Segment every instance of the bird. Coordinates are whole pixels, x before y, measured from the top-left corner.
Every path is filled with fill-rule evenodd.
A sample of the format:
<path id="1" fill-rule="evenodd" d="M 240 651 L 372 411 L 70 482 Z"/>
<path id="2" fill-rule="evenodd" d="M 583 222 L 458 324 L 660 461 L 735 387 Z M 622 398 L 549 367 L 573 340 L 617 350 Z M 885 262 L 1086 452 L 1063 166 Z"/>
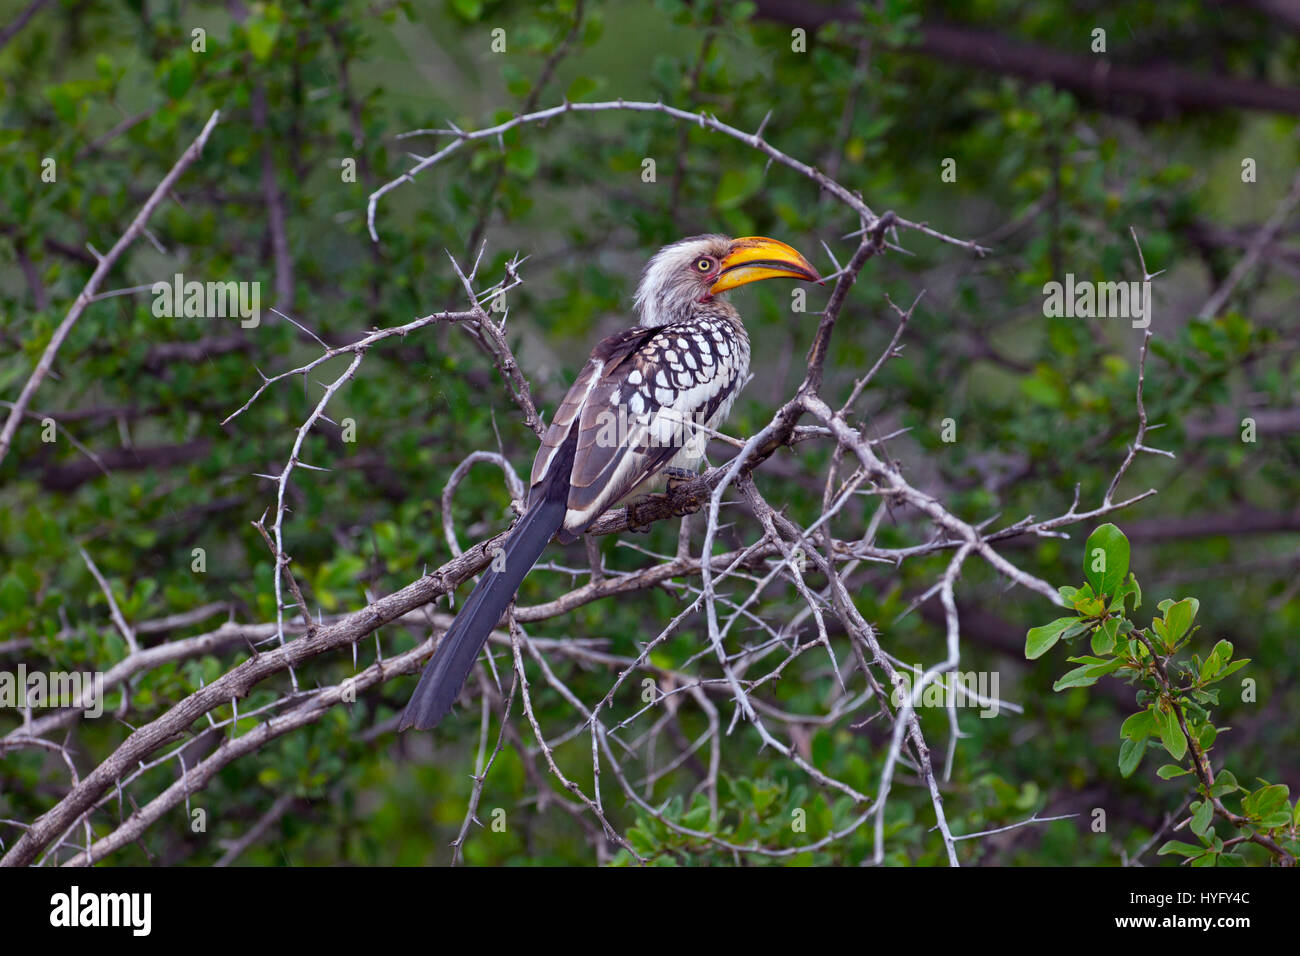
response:
<path id="1" fill-rule="evenodd" d="M 710 233 L 683 239 L 659 249 L 644 269 L 633 301 L 639 324 L 601 339 L 568 391 L 544 433 L 534 461 L 525 510 L 441 640 L 399 720 L 399 731 L 432 729 L 450 712 L 488 637 L 551 539 L 571 544 L 610 508 L 667 480 L 668 487 L 696 476 L 709 434 L 723 422 L 748 377 L 751 344 L 739 313 L 726 294 L 754 281 L 782 277 L 821 282 L 818 271 L 790 245 L 761 235 L 737 238 Z"/>

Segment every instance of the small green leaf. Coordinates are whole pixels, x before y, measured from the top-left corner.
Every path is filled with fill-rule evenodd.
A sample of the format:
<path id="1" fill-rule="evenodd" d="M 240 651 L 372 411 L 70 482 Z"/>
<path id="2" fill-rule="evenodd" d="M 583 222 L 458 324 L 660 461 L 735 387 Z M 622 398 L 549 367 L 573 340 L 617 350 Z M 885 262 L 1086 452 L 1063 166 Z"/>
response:
<path id="1" fill-rule="evenodd" d="M 164 75 L 164 88 L 170 99 L 177 100 L 181 99 L 190 88 L 194 79 L 194 64 L 192 55 L 186 50 L 171 60 Z"/>
<path id="2" fill-rule="evenodd" d="M 1217 675 L 1216 681 L 1223 679 L 1250 663 L 1252 659 L 1240 659 L 1230 664 Z"/>
<path id="3" fill-rule="evenodd" d="M 1124 665 L 1125 661 L 1121 658 L 1115 657 L 1097 664 L 1091 665 L 1088 671 L 1089 675 L 1097 678 L 1108 675 L 1117 670 Z"/>
<path id="4" fill-rule="evenodd" d="M 1219 773 L 1210 791 L 1211 795 L 1215 797 L 1221 797 L 1237 790 L 1239 785 L 1235 775 L 1229 771 L 1225 770 Z"/>
<path id="5" fill-rule="evenodd" d="M 1145 750 L 1145 743 L 1127 739 L 1122 742 L 1119 754 L 1118 763 L 1121 775 L 1126 778 L 1132 775 L 1141 761 Z"/>
<path id="6" fill-rule="evenodd" d="M 583 75 L 574 79 L 567 91 L 565 97 L 569 102 L 577 102 L 588 96 L 598 88 L 597 82 L 590 77 Z"/>
<path id="7" fill-rule="evenodd" d="M 1191 773 L 1190 770 L 1175 764 L 1164 764 L 1156 772 L 1159 777 L 1163 779 L 1171 779 Z"/>
<path id="8" fill-rule="evenodd" d="M 1175 760 L 1180 760 L 1185 756 L 1187 748 L 1187 742 L 1182 733 L 1177 716 L 1172 709 L 1166 710 L 1160 709 L 1158 705 L 1152 704 L 1153 716 L 1157 730 L 1165 747 Z"/>
<path id="9" fill-rule="evenodd" d="M 1170 605 L 1166 610 L 1164 616 L 1166 645 L 1171 649 L 1189 630 L 1199 608 L 1199 601 L 1194 598 L 1187 598 Z"/>
<path id="10" fill-rule="evenodd" d="M 1243 810 L 1249 815 L 1257 817 L 1264 817 L 1274 813 L 1288 806 L 1289 788 L 1285 785 L 1268 785 L 1246 796 L 1242 802 Z"/>
<path id="11" fill-rule="evenodd" d="M 1131 596 L 1133 600 L 1132 610 L 1136 610 L 1141 604 L 1141 589 L 1134 574 L 1130 573 L 1127 580 L 1117 588 L 1111 602 L 1111 611 L 1122 615 L 1126 613 L 1125 602 Z"/>
<path id="12" fill-rule="evenodd" d="M 451 5 L 452 9 L 460 16 L 464 19 L 471 22 L 477 21 L 481 16 L 483 12 L 483 3 L 479 0 L 452 0 Z"/>
<path id="13" fill-rule="evenodd" d="M 528 147 L 519 146 L 509 150 L 506 156 L 505 166 L 510 172 L 525 179 L 533 177 L 537 171 L 539 164 L 539 160 L 534 150 Z"/>
<path id="14" fill-rule="evenodd" d="M 249 49 L 257 60 L 265 61 L 269 58 L 274 47 L 279 30 L 279 24 L 273 23 L 258 19 L 249 21 L 246 26 Z"/>
<path id="15" fill-rule="evenodd" d="M 1169 841 L 1162 846 L 1156 855 L 1167 855 L 1172 853 L 1189 858 L 1199 856 L 1203 851 L 1201 847 L 1177 841 Z"/>
<path id="16" fill-rule="evenodd" d="M 1208 800 L 1202 800 L 1193 805 L 1193 812 L 1190 825 L 1193 832 L 1199 835 L 1206 835 L 1213 818 L 1213 804 Z"/>
<path id="17" fill-rule="evenodd" d="M 1155 729 L 1155 722 L 1149 710 L 1143 710 L 1128 717 L 1121 726 L 1120 731 L 1121 738 L 1139 742 L 1146 740 Z"/>
<path id="18" fill-rule="evenodd" d="M 1083 687 L 1090 686 L 1098 680 L 1100 676 L 1094 676 L 1089 673 L 1092 665 L 1083 665 L 1069 671 L 1054 683 L 1053 690 L 1057 692 L 1074 687 Z"/>
<path id="19" fill-rule="evenodd" d="M 1110 654 L 1115 647 L 1119 623 L 1118 618 L 1110 618 L 1094 630 L 1091 637 L 1091 646 L 1094 654 Z"/>
<path id="20" fill-rule="evenodd" d="M 1222 670 L 1224 665 L 1232 659 L 1233 646 L 1229 641 L 1219 640 L 1209 656 L 1200 668 L 1199 675 L 1202 680 L 1206 680 L 1215 676 Z"/>

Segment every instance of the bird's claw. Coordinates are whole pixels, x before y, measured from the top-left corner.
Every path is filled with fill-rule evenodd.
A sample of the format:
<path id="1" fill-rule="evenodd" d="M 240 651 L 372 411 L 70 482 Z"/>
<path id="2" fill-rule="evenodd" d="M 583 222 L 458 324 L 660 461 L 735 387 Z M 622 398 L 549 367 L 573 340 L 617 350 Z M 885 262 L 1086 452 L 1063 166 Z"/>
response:
<path id="1" fill-rule="evenodd" d="M 628 503 L 626 511 L 627 519 L 627 530 L 636 533 L 648 533 L 651 529 L 653 522 L 652 520 L 641 521 L 639 517 L 643 508 L 654 501 L 667 499 L 668 495 L 660 494 L 646 494 Z"/>
<path id="2" fill-rule="evenodd" d="M 672 514 L 677 517 L 683 517 L 698 512 L 702 506 L 702 502 L 697 494 L 678 495 L 679 489 L 695 480 L 699 477 L 697 473 L 686 469 L 672 468 L 666 469 L 668 497 L 672 500 Z"/>

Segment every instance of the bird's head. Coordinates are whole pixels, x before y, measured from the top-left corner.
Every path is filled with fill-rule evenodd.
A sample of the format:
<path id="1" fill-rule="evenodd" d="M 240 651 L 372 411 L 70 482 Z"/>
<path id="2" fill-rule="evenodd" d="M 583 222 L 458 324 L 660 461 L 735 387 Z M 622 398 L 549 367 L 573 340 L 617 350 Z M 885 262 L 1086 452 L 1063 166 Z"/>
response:
<path id="1" fill-rule="evenodd" d="M 643 326 L 656 326 L 689 318 L 701 305 L 714 302 L 714 297 L 751 282 L 776 277 L 788 277 L 811 281 L 821 281 L 818 273 L 802 255 L 785 243 L 765 237 L 730 238 L 719 235 L 704 235 L 684 239 L 663 248 L 648 263 L 637 290 L 636 305 Z"/>

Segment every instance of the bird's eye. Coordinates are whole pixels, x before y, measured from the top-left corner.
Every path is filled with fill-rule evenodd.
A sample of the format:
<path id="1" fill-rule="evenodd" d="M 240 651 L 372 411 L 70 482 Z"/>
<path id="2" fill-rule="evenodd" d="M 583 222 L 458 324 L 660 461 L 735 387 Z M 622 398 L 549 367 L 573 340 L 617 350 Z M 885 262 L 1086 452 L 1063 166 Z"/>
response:
<path id="1" fill-rule="evenodd" d="M 696 268 L 702 273 L 708 273 L 713 267 L 713 262 L 709 257 L 699 259 L 696 263 Z"/>

